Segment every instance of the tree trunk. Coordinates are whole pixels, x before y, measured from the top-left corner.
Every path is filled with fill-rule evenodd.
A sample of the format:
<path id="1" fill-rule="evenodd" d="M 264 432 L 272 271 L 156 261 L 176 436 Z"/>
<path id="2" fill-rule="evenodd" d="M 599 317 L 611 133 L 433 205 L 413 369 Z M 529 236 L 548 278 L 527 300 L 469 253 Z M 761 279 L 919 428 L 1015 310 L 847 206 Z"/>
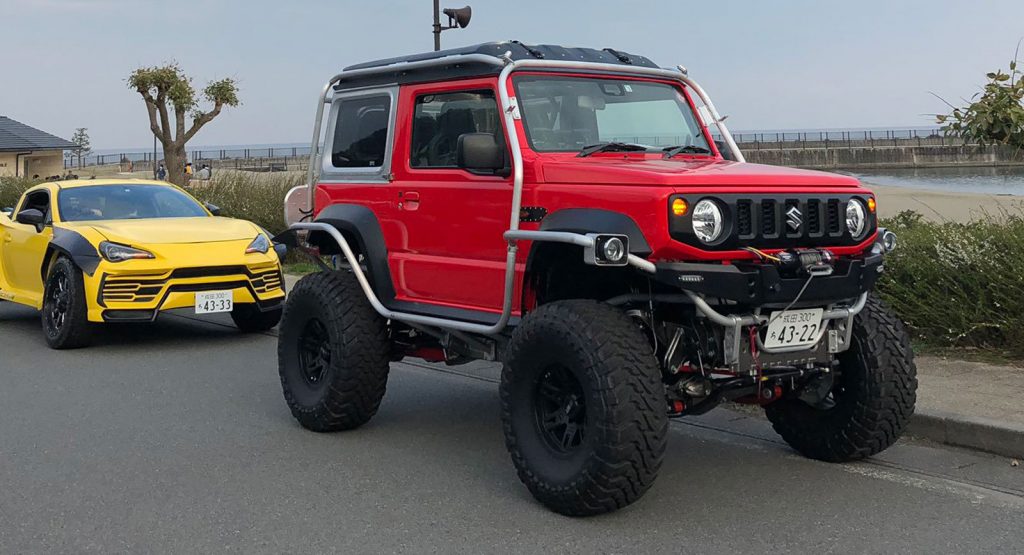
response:
<path id="1" fill-rule="evenodd" d="M 185 149 L 181 145 L 172 144 L 164 147 L 164 160 L 167 173 L 167 180 L 176 185 L 183 187 L 187 185 L 184 167 L 186 160 Z"/>

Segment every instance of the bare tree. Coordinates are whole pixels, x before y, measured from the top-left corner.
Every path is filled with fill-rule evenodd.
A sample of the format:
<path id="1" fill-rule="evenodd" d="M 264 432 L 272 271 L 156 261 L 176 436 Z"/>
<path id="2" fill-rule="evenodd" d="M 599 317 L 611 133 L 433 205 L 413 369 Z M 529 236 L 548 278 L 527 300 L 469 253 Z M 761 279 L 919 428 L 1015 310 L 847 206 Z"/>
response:
<path id="1" fill-rule="evenodd" d="M 178 185 L 185 185 L 184 165 L 186 161 L 185 145 L 204 126 L 220 114 L 224 106 L 236 107 L 239 103 L 237 83 L 231 77 L 210 82 L 202 91 L 202 97 L 214 106 L 208 112 L 200 110 L 196 91 L 192 85 L 191 80 L 175 62 L 162 66 L 139 68 L 128 77 L 128 86 L 138 92 L 144 98 L 150 121 L 150 129 L 163 147 L 168 180 Z M 186 129 L 186 115 L 191 115 L 191 125 Z"/>

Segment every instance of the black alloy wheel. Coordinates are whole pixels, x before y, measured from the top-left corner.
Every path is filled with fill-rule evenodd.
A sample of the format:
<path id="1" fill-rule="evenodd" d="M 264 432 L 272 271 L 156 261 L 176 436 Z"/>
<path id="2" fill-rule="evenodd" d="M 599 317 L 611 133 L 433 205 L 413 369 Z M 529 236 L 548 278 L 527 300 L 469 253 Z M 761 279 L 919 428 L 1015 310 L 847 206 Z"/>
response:
<path id="1" fill-rule="evenodd" d="M 66 321 L 71 302 L 70 287 L 70 281 L 66 271 L 58 269 L 52 277 L 47 297 L 45 316 L 49 334 L 53 336 L 58 336 Z"/>
<path id="2" fill-rule="evenodd" d="M 300 335 L 299 343 L 300 373 L 307 384 L 311 386 L 316 387 L 323 383 L 330 368 L 331 358 L 330 340 L 326 327 L 319 319 L 313 318 L 308 321 Z"/>
<path id="3" fill-rule="evenodd" d="M 538 428 L 547 445 L 556 452 L 566 454 L 578 449 L 585 439 L 587 418 L 585 396 L 578 380 L 570 370 L 560 365 L 552 365 L 539 376 L 536 385 L 534 405 Z"/>

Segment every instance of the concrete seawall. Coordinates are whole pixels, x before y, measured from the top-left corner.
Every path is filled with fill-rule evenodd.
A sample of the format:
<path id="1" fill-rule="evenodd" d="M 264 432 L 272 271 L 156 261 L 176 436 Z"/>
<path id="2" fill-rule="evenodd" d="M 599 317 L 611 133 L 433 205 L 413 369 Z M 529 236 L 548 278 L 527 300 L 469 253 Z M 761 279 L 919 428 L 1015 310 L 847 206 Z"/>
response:
<path id="1" fill-rule="evenodd" d="M 970 145 L 921 145 L 911 144 L 899 145 L 827 146 L 822 143 L 760 144 L 745 143 L 738 145 L 748 162 L 818 169 L 895 168 L 948 167 L 961 166 L 1024 166 L 1024 150 L 1000 145 L 985 147 Z"/>

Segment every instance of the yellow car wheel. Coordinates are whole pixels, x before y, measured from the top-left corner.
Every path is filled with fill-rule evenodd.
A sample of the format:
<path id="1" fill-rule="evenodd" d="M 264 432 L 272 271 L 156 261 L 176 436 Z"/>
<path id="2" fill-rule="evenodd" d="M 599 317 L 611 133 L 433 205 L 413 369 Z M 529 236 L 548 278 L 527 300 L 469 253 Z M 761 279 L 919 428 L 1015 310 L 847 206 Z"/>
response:
<path id="1" fill-rule="evenodd" d="M 278 324 L 282 315 L 282 308 L 278 308 L 262 312 L 256 304 L 239 304 L 234 306 L 231 312 L 231 317 L 236 326 L 244 333 L 256 333 L 270 330 Z"/>
<path id="2" fill-rule="evenodd" d="M 67 258 L 61 257 L 54 262 L 49 271 L 45 285 L 43 306 L 41 316 L 43 330 L 47 342 L 52 349 L 70 349 L 86 346 L 91 338 L 93 326 L 87 319 L 88 309 L 81 270 Z"/>

